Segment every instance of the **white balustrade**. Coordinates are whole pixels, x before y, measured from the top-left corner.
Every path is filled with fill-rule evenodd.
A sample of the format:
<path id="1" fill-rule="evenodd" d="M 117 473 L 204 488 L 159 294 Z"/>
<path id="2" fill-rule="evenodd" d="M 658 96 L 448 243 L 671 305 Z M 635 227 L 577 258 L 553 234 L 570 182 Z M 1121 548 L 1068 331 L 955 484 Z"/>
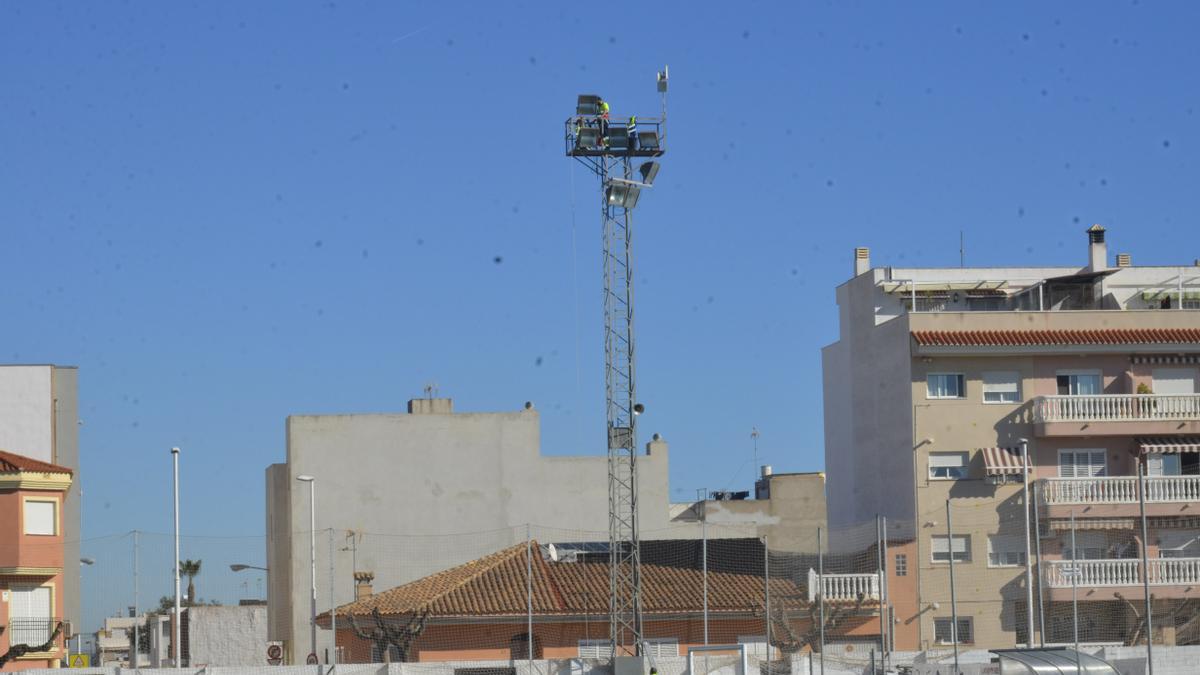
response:
<path id="1" fill-rule="evenodd" d="M 1159 395 L 1155 394 L 1106 394 L 1102 395 L 1061 395 L 1036 397 L 1034 405 L 1034 422 L 1090 422 L 1123 421 L 1188 420 L 1200 420 L 1200 394 Z"/>
<path id="2" fill-rule="evenodd" d="M 1043 505 L 1106 504 L 1136 504 L 1138 500 L 1137 478 L 1132 475 L 1111 477 L 1077 478 L 1051 478 L 1042 480 L 1041 500 Z M 1187 502 L 1200 501 L 1200 476 L 1155 476 L 1145 478 L 1147 503 Z"/>
<path id="3" fill-rule="evenodd" d="M 808 575 L 808 598 L 810 603 L 816 601 L 816 592 L 819 582 L 823 582 L 823 594 L 827 602 L 834 602 L 857 601 L 860 597 L 865 600 L 880 600 L 879 577 L 875 574 L 830 574 L 818 575 L 815 570 L 810 569 Z"/>
<path id="4" fill-rule="evenodd" d="M 1070 588 L 1073 583 L 1073 575 L 1078 574 L 1077 584 L 1079 588 L 1098 587 L 1134 586 L 1142 584 L 1140 570 L 1142 561 L 1135 559 L 1081 560 L 1073 562 L 1069 560 L 1045 560 L 1044 576 L 1047 585 L 1052 588 Z M 1200 558 L 1155 558 L 1148 561 L 1150 570 L 1149 583 L 1156 586 L 1177 585 L 1191 585 L 1200 583 Z"/>

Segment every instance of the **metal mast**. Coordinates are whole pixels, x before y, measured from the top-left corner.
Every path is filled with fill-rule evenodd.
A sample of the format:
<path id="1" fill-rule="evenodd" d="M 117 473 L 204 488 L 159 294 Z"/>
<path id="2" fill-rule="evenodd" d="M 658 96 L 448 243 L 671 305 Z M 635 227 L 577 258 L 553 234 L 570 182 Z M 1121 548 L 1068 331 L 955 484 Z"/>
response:
<path id="1" fill-rule="evenodd" d="M 667 70 L 658 73 L 658 88 L 663 96 L 663 118 L 612 119 L 608 104 L 598 96 L 580 95 L 575 115 L 566 122 L 566 152 L 589 168 L 600 179 L 604 284 L 603 295 L 605 363 L 606 440 L 608 463 L 610 598 L 610 642 L 613 655 L 644 654 L 643 644 L 637 482 L 637 417 L 643 409 L 636 396 L 634 310 L 633 213 L 642 189 L 651 186 L 659 168 L 657 162 L 647 160 L 634 169 L 634 159 L 659 157 L 663 152 Z"/>

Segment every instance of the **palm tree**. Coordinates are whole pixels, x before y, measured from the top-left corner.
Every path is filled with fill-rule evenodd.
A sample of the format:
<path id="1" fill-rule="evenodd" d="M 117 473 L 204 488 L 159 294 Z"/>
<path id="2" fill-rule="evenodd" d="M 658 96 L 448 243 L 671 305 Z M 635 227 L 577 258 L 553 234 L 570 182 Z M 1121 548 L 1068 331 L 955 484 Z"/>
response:
<path id="1" fill-rule="evenodd" d="M 181 575 L 188 577 L 187 597 L 188 605 L 197 604 L 197 600 L 194 588 L 194 578 L 200 574 L 202 561 L 198 559 L 196 560 L 187 560 L 181 561 L 179 570 Z"/>

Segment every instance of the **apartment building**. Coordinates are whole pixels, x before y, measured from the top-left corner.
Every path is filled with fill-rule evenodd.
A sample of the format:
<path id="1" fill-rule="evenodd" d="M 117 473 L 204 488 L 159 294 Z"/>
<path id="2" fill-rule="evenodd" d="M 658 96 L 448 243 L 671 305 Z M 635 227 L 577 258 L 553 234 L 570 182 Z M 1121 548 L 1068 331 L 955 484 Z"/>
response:
<path id="1" fill-rule="evenodd" d="M 1043 268 L 872 268 L 867 249 L 856 249 L 854 277 L 837 288 L 840 339 L 823 350 L 828 510 L 832 535 L 884 515 L 912 542 L 904 562 L 907 574 L 916 576 L 912 606 L 894 618 L 915 643 L 898 648 L 933 648 L 951 641 L 949 561 L 955 560 L 959 642 L 987 648 L 1013 646 L 1027 641 L 1027 597 L 1034 596 L 1037 640 L 1055 644 L 1072 640 L 1071 585 L 1077 585 L 1083 642 L 1144 643 L 1143 575 L 1147 575 L 1154 604 L 1154 641 L 1173 645 L 1200 641 L 1200 443 L 1200 262 L 1181 266 L 1135 266 L 1125 253 L 1110 266 L 1104 227 L 1087 229 L 1087 265 Z M 1027 549 L 1041 549 L 1032 588 L 1026 587 L 1022 448 L 1027 448 L 1036 533 Z M 1137 475 L 1139 463 L 1145 472 L 1148 569 L 1143 569 Z M 954 513 L 952 536 L 946 537 L 946 500 Z M 1072 515 L 1077 546 L 1069 546 Z"/>
<path id="2" fill-rule="evenodd" d="M 63 517 L 65 496 L 73 480 L 70 469 L 0 450 L 0 629 L 0 655 L 19 645 L 32 649 L 5 664 L 0 670 L 7 671 L 58 667 L 64 656 L 64 633 L 54 633 L 64 614 L 64 552 Z M 48 643 L 49 649 L 39 649 Z"/>

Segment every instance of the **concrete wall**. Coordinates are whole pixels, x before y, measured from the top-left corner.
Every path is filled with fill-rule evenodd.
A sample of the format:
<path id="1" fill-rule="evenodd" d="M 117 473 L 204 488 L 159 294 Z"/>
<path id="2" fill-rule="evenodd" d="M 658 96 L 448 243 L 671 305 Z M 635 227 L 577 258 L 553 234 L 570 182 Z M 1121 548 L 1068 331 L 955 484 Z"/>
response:
<path id="1" fill-rule="evenodd" d="M 708 524 L 721 528 L 710 532 L 710 536 L 723 535 L 730 527 L 744 526 L 749 528 L 744 536 L 766 536 L 771 550 L 816 554 L 816 528 L 827 528 L 827 517 L 825 493 L 825 475 L 821 473 L 779 473 L 758 480 L 758 488 L 766 486 L 769 498 L 764 499 L 729 501 L 708 500 L 700 504 L 694 518 L 704 518 Z"/>
<path id="2" fill-rule="evenodd" d="M 260 664 L 266 667 L 267 633 L 267 606 L 257 605 L 253 606 L 216 606 L 192 607 L 188 609 L 188 643 L 191 666 L 223 666 Z"/>
<path id="3" fill-rule="evenodd" d="M 286 640 L 291 662 L 301 662 L 309 650 L 309 489 L 295 477 L 305 474 L 316 476 L 318 611 L 329 609 L 329 549 L 344 547 L 346 531 L 431 538 L 421 552 L 359 548 L 356 568 L 375 572 L 374 588 L 384 590 L 476 558 L 525 539 L 525 524 L 557 529 L 562 540 L 577 541 L 587 533 L 608 533 L 607 461 L 605 456 L 541 456 L 539 416 L 535 409 L 499 413 L 316 415 L 291 416 L 287 419 L 288 462 L 267 469 L 267 498 L 272 639 Z M 638 462 L 640 529 L 648 539 L 671 526 L 668 483 L 668 449 L 665 441 L 652 441 Z M 337 574 L 332 605 L 352 601 L 351 552 L 336 551 Z M 449 546 L 445 535 L 479 533 L 468 546 Z M 674 523 L 671 536 L 699 536 L 699 528 Z M 317 653 L 323 655 L 329 644 L 329 631 L 318 631 Z M 328 542 L 329 528 L 336 532 L 336 548 Z"/>
<path id="4" fill-rule="evenodd" d="M 54 463 L 74 470 L 73 481 L 64 498 L 62 513 L 64 548 L 63 586 L 64 616 L 74 626 L 82 630 L 81 603 L 80 541 L 83 537 L 82 527 L 82 481 L 85 477 L 80 470 L 78 396 L 78 369 L 73 367 L 53 367 L 54 415 Z"/>
<path id="5" fill-rule="evenodd" d="M 911 371 L 907 314 L 876 326 L 876 282 L 883 270 L 873 270 L 837 287 L 840 328 L 839 341 L 822 349 L 827 489 L 831 549 L 852 548 L 863 542 L 855 527 L 868 523 L 872 540 L 876 515 L 883 515 L 897 523 L 913 521 L 915 511 L 912 492 L 913 463 Z"/>

